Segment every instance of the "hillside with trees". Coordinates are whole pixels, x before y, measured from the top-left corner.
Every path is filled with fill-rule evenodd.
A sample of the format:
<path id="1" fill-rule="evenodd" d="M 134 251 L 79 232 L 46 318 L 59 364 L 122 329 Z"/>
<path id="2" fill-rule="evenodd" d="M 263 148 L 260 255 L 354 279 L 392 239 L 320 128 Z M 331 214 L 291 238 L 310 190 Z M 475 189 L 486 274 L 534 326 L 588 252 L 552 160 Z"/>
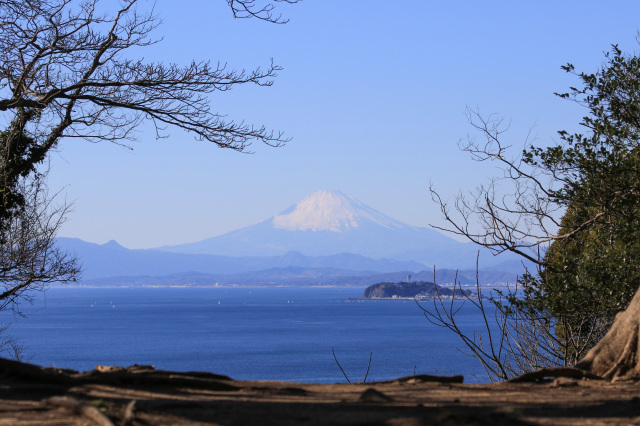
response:
<path id="1" fill-rule="evenodd" d="M 601 68 L 593 73 L 578 73 L 570 63 L 562 68 L 577 77 L 579 85 L 557 95 L 585 108 L 586 114 L 580 123 L 585 133 L 558 132 L 560 143 L 546 147 L 529 145 L 516 160 L 511 158 L 504 140 L 505 126 L 501 119 L 483 117 L 476 111 L 469 111 L 469 120 L 483 140 L 470 139 L 460 147 L 478 161 L 493 160 L 504 169 L 504 177 L 478 189 L 474 198 L 459 197 L 452 203 L 445 200 L 432 188 L 433 197 L 451 226 L 447 229 L 493 251 L 516 253 L 538 265 L 518 281 L 518 290 L 495 300 L 503 336 L 496 336 L 502 351 L 485 351 L 488 346 L 470 345 L 473 351 L 496 379 L 505 379 L 536 368 L 572 366 L 585 356 L 610 329 L 618 313 L 627 308 L 640 285 L 640 178 L 640 57 L 636 54 L 628 54 L 613 46 Z M 631 342 L 637 332 L 633 328 L 621 333 L 619 327 L 617 340 Z M 633 363 L 630 352 L 625 359 Z"/>
<path id="2" fill-rule="evenodd" d="M 414 282 L 398 282 L 394 283 L 384 282 L 375 284 L 367 287 L 364 291 L 363 297 L 369 299 L 407 298 L 427 299 L 456 297 L 461 298 L 470 297 L 473 293 L 469 290 L 464 290 L 457 288 L 451 288 L 440 286 L 432 282 L 416 281 Z"/>

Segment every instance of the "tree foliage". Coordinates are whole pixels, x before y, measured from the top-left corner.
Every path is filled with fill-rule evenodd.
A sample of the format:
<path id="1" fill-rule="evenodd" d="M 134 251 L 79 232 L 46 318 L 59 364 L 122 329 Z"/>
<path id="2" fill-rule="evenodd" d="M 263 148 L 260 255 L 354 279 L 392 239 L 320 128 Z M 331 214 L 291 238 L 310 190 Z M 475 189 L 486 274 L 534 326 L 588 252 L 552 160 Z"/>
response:
<path id="1" fill-rule="evenodd" d="M 504 145 L 502 121 L 493 117 L 485 119 L 478 113 L 469 111 L 471 121 L 484 137 L 482 141 L 470 140 L 461 145 L 479 161 L 494 160 L 503 166 L 504 176 L 479 189 L 469 197 L 461 194 L 451 206 L 432 189 L 433 198 L 440 204 L 445 217 L 452 226 L 446 230 L 462 235 L 498 253 L 508 251 L 520 254 L 537 265 L 537 270 L 526 273 L 519 281 L 521 293 L 509 295 L 497 305 L 504 316 L 522 315 L 551 325 L 549 341 L 557 339 L 550 356 L 537 362 L 533 367 L 575 364 L 606 333 L 617 313 L 626 308 L 640 284 L 640 113 L 640 58 L 634 54 L 626 54 L 614 45 L 601 68 L 594 73 L 577 73 L 570 63 L 562 69 L 577 76 L 580 85 L 557 95 L 582 105 L 588 112 L 579 123 L 585 132 L 559 131 L 560 143 L 549 147 L 529 145 L 516 160 L 508 157 L 508 147 Z M 513 191 L 505 190 L 505 182 Z"/>
<path id="2" fill-rule="evenodd" d="M 552 313 L 560 313 L 572 319 L 561 332 L 569 339 L 577 335 L 589 341 L 588 346 L 572 345 L 567 349 L 574 362 L 581 358 L 611 325 L 617 313 L 625 309 L 640 286 L 640 155 L 640 57 L 623 54 L 615 45 L 602 69 L 593 74 L 578 73 L 582 86 L 560 96 L 571 99 L 585 106 L 589 113 L 581 122 L 587 133 L 559 132 L 564 144 L 545 149 L 533 148 L 525 153 L 525 161 L 540 165 L 553 172 L 562 183 L 552 194 L 557 203 L 567 207 L 556 239 L 545 254 L 539 282 L 540 291 L 539 298 Z M 563 68 L 569 72 L 575 72 L 572 65 Z"/>

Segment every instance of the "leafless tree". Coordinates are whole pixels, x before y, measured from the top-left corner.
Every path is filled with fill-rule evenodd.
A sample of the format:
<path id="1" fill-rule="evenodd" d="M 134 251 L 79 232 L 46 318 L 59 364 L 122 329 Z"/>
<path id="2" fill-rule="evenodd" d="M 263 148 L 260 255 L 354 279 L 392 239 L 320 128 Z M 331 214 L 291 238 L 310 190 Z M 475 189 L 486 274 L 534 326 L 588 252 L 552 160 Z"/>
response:
<path id="1" fill-rule="evenodd" d="M 523 274 L 506 293 L 496 292 L 484 302 L 482 297 L 466 300 L 474 305 L 484 320 L 485 327 L 480 331 L 469 332 L 460 328 L 456 319 L 457 310 L 453 303 L 448 305 L 438 298 L 431 309 L 422 308 L 430 323 L 449 329 L 460 337 L 472 356 L 480 361 L 491 381 L 506 380 L 537 369 L 572 366 L 602 337 L 608 328 L 597 309 L 577 312 L 564 311 L 560 316 L 535 302 L 536 295 L 523 290 L 540 290 L 538 281 L 541 271 L 548 267 L 544 255 L 554 241 L 567 239 L 596 223 L 603 215 L 598 213 L 577 224 L 562 221 L 568 202 L 559 195 L 558 188 L 575 178 L 571 170 L 550 168 L 526 161 L 523 155 L 513 155 L 512 147 L 504 143 L 505 134 L 509 129 L 509 123 L 496 116 L 483 117 L 479 111 L 467 108 L 468 121 L 480 137 L 469 137 L 459 143 L 460 149 L 470 154 L 474 160 L 496 164 L 502 175 L 468 193 L 459 193 L 452 202 L 443 199 L 432 185 L 431 190 L 432 198 L 439 206 L 449 227 L 434 227 L 463 237 L 490 250 L 496 255 L 505 252 L 515 253 L 534 264 L 536 269 L 530 272 L 523 266 Z M 532 144 L 531 130 L 522 143 L 522 149 Z"/>
<path id="2" fill-rule="evenodd" d="M 504 293 L 495 291 L 489 296 L 483 293 L 482 288 L 476 282 L 476 294 L 446 300 L 438 293 L 433 300 L 432 307 L 422 301 L 415 300 L 428 321 L 435 326 L 446 328 L 458 336 L 466 347 L 460 351 L 480 362 L 490 382 L 509 380 L 539 369 L 551 369 L 574 366 L 580 359 L 570 355 L 584 353 L 584 348 L 575 345 L 591 345 L 602 338 L 606 329 L 598 328 L 590 329 L 595 333 L 591 339 L 579 339 L 571 329 L 566 332 L 570 339 L 558 338 L 557 327 L 572 327 L 575 322 L 564 317 L 556 319 L 553 315 L 537 310 L 527 309 L 527 305 L 512 302 L 515 298 L 519 297 L 517 285 Z M 466 302 L 472 304 L 483 321 L 483 328 L 470 331 L 459 322 L 458 314 Z M 587 322 L 590 317 L 581 319 Z"/>
<path id="3" fill-rule="evenodd" d="M 439 206 L 448 226 L 430 225 L 435 228 L 461 236 L 498 254 L 508 251 L 518 254 L 537 265 L 542 263 L 542 254 L 552 241 L 559 238 L 568 238 L 568 234 L 559 235 L 560 221 L 563 212 L 566 207 L 551 195 L 564 178 L 560 173 L 525 163 L 521 156 L 513 156 L 511 146 L 504 143 L 503 136 L 509 129 L 509 124 L 499 117 L 492 115 L 485 117 L 477 110 L 467 108 L 467 117 L 470 124 L 479 134 L 478 138 L 471 136 L 459 142 L 460 149 L 470 154 L 473 160 L 480 162 L 491 162 L 502 171 L 502 176 L 496 178 L 468 193 L 460 192 L 452 202 L 443 198 L 432 184 L 430 191 L 433 199 Z M 530 144 L 532 138 L 531 131 L 522 143 L 522 149 Z"/>
<path id="4" fill-rule="evenodd" d="M 270 87 L 280 67 L 272 63 L 250 71 L 229 69 L 225 63 L 195 62 L 185 65 L 146 62 L 141 59 L 131 59 L 133 49 L 146 47 L 159 42 L 150 36 L 160 23 L 153 11 L 139 11 L 138 0 L 125 0 L 116 12 L 101 12 L 100 0 L 39 0 L 21 1 L 0 1 L 0 108 L 7 123 L 15 123 L 6 143 L 15 143 L 20 134 L 28 134 L 31 139 L 28 162 L 37 163 L 63 138 L 79 138 L 95 142 L 106 141 L 125 144 L 134 137 L 133 130 L 144 120 L 152 121 L 158 137 L 166 137 L 169 126 L 191 132 L 196 138 L 243 152 L 254 139 L 276 147 L 287 141 L 282 133 L 228 120 L 212 108 L 210 94 L 227 91 L 244 83 Z M 273 4 L 259 5 L 255 1 L 227 0 L 236 17 L 252 16 L 271 22 L 283 22 L 282 17 L 273 15 Z"/>
<path id="5" fill-rule="evenodd" d="M 281 132 L 230 120 L 213 108 L 212 95 L 242 85 L 270 86 L 280 67 L 271 62 L 265 67 L 252 70 L 235 70 L 220 62 L 196 61 L 184 66 L 170 63 L 144 62 L 137 50 L 160 42 L 151 35 L 161 22 L 153 10 L 143 10 L 139 0 L 124 0 L 107 4 L 99 0 L 0 0 L 0 128 L 0 203 L 0 310 L 11 309 L 19 313 L 19 302 L 32 299 L 35 291 L 44 290 L 50 283 L 72 281 L 80 273 L 76 258 L 56 248 L 54 236 L 64 221 L 68 209 L 67 205 L 57 206 L 47 192 L 40 166 L 63 139 L 77 138 L 92 142 L 109 142 L 125 146 L 134 139 L 136 128 L 145 121 L 153 123 L 156 138 L 167 137 L 170 127 L 191 133 L 197 139 L 212 143 L 219 147 L 246 152 L 251 142 L 257 140 L 271 146 L 279 146 L 288 141 Z M 275 3 L 296 3 L 300 0 L 226 0 L 235 18 L 252 17 L 272 23 L 287 22 L 275 10 Z"/>
<path id="6" fill-rule="evenodd" d="M 64 283 L 77 279 L 80 273 L 77 260 L 74 256 L 59 249 L 55 243 L 55 235 L 65 220 L 68 205 L 55 205 L 55 198 L 48 195 L 43 174 L 33 174 L 21 181 L 16 189 L 23 197 L 24 202 L 10 218 L 5 218 L 0 221 L 0 310 L 10 309 L 20 314 L 20 301 L 32 301 L 36 292 L 45 290 L 51 283 Z"/>
<path id="7" fill-rule="evenodd" d="M 11 324 L 0 325 L 0 353 L 4 358 L 8 358 L 23 362 L 29 362 L 32 357 L 26 357 L 24 344 L 19 341 L 14 335 L 7 334 Z"/>
<path id="8" fill-rule="evenodd" d="M 23 316 L 21 306 L 23 302 L 32 302 L 36 295 L 54 283 L 65 283 L 76 280 L 81 272 L 77 258 L 72 254 L 62 251 L 55 243 L 55 237 L 65 218 L 68 208 L 65 204 L 57 205 L 54 197 L 49 196 L 45 182 L 46 174 L 35 172 L 20 178 L 11 189 L 12 193 L 18 195 L 20 201 L 14 205 L 0 217 L 0 311 L 9 310 L 17 315 Z M 22 361 L 28 361 L 24 356 L 25 349 L 18 339 L 6 333 L 9 324 L 5 324 L 0 327 L 0 355 Z"/>
<path id="9" fill-rule="evenodd" d="M 459 145 L 477 161 L 490 161 L 499 166 L 504 174 L 469 194 L 459 194 L 452 203 L 442 199 L 435 189 L 431 188 L 432 198 L 438 203 L 449 226 L 439 228 L 465 237 L 497 254 L 507 251 L 516 253 L 537 265 L 533 273 L 525 272 L 518 283 L 523 290 L 522 294 L 512 293 L 502 300 L 493 299 L 497 322 L 496 343 L 487 327 L 488 339 L 479 343 L 464 335 L 456 325 L 455 312 L 440 305 L 430 317 L 435 322 L 456 332 L 494 378 L 502 379 L 537 368 L 574 365 L 607 333 L 618 311 L 624 309 L 638 287 L 637 249 L 638 211 L 638 148 L 637 114 L 627 113 L 637 102 L 637 70 L 640 66 L 637 56 L 625 56 L 615 47 L 607 66 L 594 75 L 580 74 L 586 89 L 572 89 L 578 101 L 588 106 L 590 113 L 580 124 L 590 130 L 585 135 L 559 132 L 562 144 L 544 148 L 532 146 L 530 137 L 526 137 L 521 154 L 510 158 L 510 147 L 503 144 L 504 132 L 509 128 L 502 120 L 493 116 L 485 118 L 476 111 L 468 110 L 469 123 L 480 133 L 480 138 L 469 138 Z M 619 93 L 630 94 L 632 101 L 618 99 Z M 487 312 L 480 302 L 476 305 L 486 320 Z"/>

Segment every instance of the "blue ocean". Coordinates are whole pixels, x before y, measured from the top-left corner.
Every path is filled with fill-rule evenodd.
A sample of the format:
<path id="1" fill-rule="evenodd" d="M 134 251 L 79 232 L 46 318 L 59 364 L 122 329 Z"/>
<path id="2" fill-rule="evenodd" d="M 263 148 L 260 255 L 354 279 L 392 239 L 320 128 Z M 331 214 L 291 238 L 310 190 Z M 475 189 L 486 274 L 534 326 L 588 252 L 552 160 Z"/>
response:
<path id="1" fill-rule="evenodd" d="M 246 380 L 280 380 L 325 383 L 346 382 L 334 359 L 331 348 L 351 381 L 363 380 L 372 353 L 368 380 L 386 380 L 414 374 L 463 375 L 468 384 L 485 378 L 481 365 L 457 349 L 464 349 L 459 338 L 449 331 L 430 324 L 414 301 L 398 300 L 350 300 L 362 296 L 363 288 L 319 288 L 285 287 L 280 288 L 53 288 L 37 296 L 33 304 L 21 304 L 24 318 L 6 312 L 0 313 L 0 323 L 11 323 L 8 332 L 24 344 L 25 352 L 34 364 L 67 368 L 83 371 L 93 369 L 97 364 L 125 366 L 133 364 L 153 365 L 159 369 L 182 371 L 206 371 Z M 467 330 L 482 329 L 482 318 L 468 301 L 458 313 L 458 322 Z M 431 302 L 424 302 L 425 306 L 433 306 Z"/>

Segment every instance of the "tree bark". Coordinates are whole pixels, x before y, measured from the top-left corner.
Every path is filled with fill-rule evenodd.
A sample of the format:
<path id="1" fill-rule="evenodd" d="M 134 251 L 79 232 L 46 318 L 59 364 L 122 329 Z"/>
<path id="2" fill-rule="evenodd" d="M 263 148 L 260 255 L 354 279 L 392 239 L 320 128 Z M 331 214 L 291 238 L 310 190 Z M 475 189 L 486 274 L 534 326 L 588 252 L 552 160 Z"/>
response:
<path id="1" fill-rule="evenodd" d="M 610 330 L 587 354 L 582 360 L 577 363 L 576 367 L 610 380 L 617 379 L 640 379 L 640 288 L 626 310 L 618 313 Z"/>

